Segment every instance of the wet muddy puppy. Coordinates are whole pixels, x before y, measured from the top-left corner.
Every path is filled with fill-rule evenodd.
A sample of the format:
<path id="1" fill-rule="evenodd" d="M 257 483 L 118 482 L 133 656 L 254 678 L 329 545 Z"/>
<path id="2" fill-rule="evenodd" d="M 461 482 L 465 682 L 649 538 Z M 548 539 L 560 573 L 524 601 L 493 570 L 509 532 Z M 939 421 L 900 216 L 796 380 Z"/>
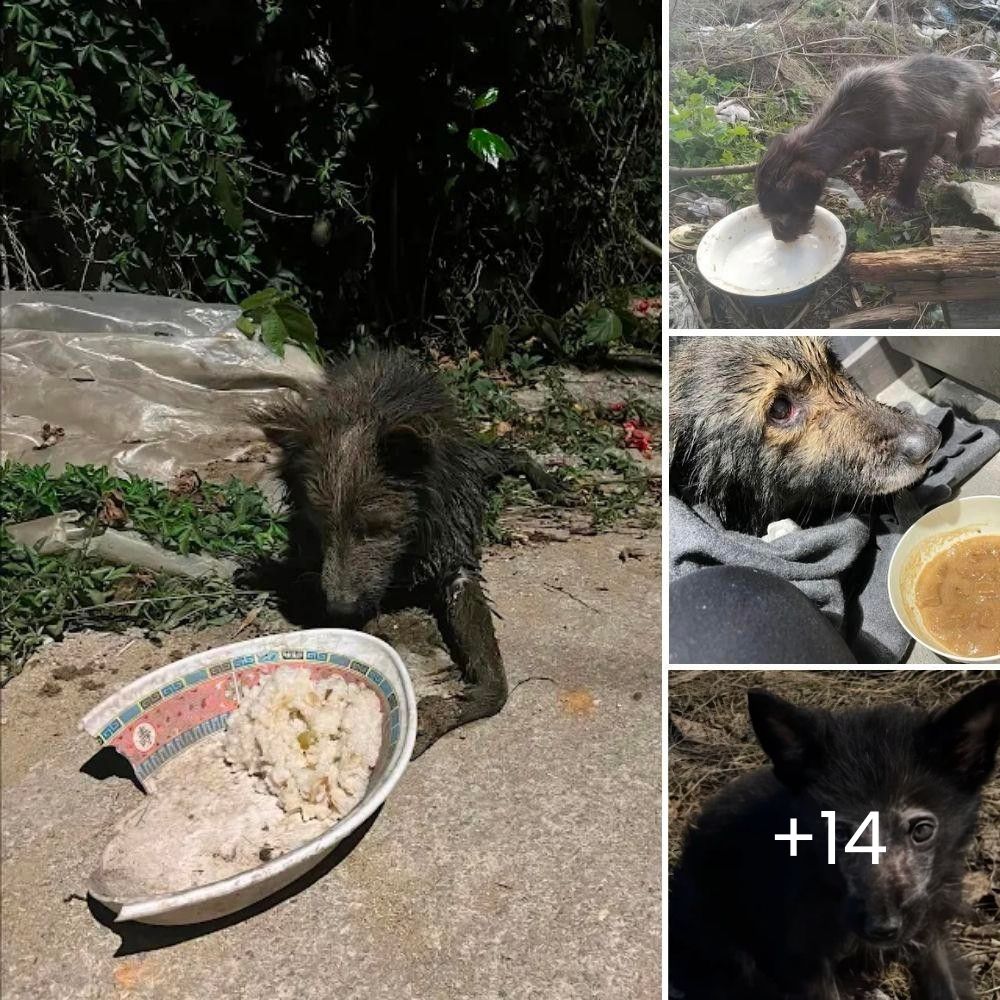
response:
<path id="1" fill-rule="evenodd" d="M 811 121 L 771 141 L 757 169 L 756 188 L 760 209 L 770 223 L 775 239 L 791 242 L 809 231 L 828 176 L 863 152 L 866 160 L 865 176 L 873 181 L 879 176 L 879 150 L 906 149 L 906 159 L 895 198 L 906 208 L 915 206 L 919 183 L 930 158 L 940 149 L 948 133 L 956 131 L 956 145 L 962 167 L 971 165 L 971 154 L 979 142 L 983 120 L 992 112 L 989 90 L 977 66 L 959 59 L 935 55 L 921 55 L 899 62 L 863 67 L 850 71 Z"/>
<path id="2" fill-rule="evenodd" d="M 507 699 L 508 685 L 480 575 L 482 523 L 493 484 L 504 474 L 522 474 L 542 493 L 552 498 L 560 491 L 557 483 L 523 454 L 508 448 L 483 446 L 466 431 L 439 377 L 403 352 L 374 352 L 329 368 L 322 384 L 304 388 L 298 397 L 255 412 L 255 420 L 282 450 L 281 472 L 292 511 L 293 563 L 300 570 L 293 583 L 303 602 L 316 589 L 323 623 L 360 628 L 384 609 L 420 606 L 433 613 L 454 663 L 462 670 L 466 687 L 460 700 L 428 695 L 419 702 L 416 757 L 451 728 L 498 713 Z"/>
<path id="3" fill-rule="evenodd" d="M 940 442 L 940 431 L 912 417 L 869 398 L 843 369 L 824 337 L 733 337 L 671 337 L 669 361 L 670 489 L 691 504 L 706 503 L 729 529 L 762 535 L 769 523 L 787 516 L 829 516 L 842 499 L 852 506 L 864 498 L 893 493 L 920 480 Z"/>

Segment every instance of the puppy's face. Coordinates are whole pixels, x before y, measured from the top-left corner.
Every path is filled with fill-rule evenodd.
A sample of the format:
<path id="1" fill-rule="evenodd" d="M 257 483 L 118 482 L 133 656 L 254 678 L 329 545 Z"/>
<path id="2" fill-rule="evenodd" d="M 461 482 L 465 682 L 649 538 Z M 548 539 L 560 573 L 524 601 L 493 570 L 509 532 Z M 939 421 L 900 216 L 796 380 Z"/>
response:
<path id="1" fill-rule="evenodd" d="M 757 186 L 758 203 L 762 213 L 770 223 L 774 239 L 791 243 L 811 230 L 814 220 L 815 208 L 822 194 L 826 178 L 822 171 L 795 156 L 794 147 L 776 141 L 768 150 L 758 169 Z"/>

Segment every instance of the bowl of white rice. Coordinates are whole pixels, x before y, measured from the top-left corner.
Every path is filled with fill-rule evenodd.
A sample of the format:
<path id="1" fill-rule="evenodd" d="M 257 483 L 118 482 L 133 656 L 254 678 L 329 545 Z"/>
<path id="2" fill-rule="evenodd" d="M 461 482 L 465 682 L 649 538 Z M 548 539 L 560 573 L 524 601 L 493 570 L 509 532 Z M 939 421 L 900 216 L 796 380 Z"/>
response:
<path id="1" fill-rule="evenodd" d="M 341 629 L 317 629 L 262 637 L 189 656 L 141 677 L 101 703 L 83 718 L 80 728 L 126 758 L 147 794 L 139 806 L 118 820 L 87 889 L 115 914 L 115 920 L 165 924 L 197 923 L 233 913 L 271 895 L 314 867 L 381 806 L 407 767 L 416 737 L 416 707 L 412 684 L 401 658 L 387 643 L 364 633 Z"/>

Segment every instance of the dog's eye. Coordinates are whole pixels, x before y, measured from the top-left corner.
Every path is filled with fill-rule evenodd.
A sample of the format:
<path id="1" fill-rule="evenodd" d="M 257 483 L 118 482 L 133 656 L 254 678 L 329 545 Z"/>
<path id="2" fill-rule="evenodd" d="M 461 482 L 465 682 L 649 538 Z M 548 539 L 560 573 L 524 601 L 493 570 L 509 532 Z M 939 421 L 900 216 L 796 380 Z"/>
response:
<path id="1" fill-rule="evenodd" d="M 783 423 L 788 421 L 794 415 L 795 409 L 791 401 L 786 396 L 778 395 L 772 402 L 767 415 L 769 420 L 776 423 Z"/>
<path id="2" fill-rule="evenodd" d="M 914 843 L 920 844 L 929 842 L 934 836 L 936 831 L 936 826 L 931 820 L 922 819 L 914 822 L 911 827 L 910 832 L 910 836 Z"/>

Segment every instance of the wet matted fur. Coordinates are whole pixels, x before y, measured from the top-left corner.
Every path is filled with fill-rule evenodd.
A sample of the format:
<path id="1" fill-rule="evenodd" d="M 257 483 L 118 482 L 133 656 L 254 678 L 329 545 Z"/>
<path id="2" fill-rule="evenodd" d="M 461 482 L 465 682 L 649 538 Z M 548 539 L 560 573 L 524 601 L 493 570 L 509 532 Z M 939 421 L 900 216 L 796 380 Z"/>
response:
<path id="1" fill-rule="evenodd" d="M 772 521 L 788 516 L 828 515 L 842 499 L 853 506 L 862 498 L 891 493 L 918 482 L 940 440 L 940 432 L 917 419 L 869 398 L 846 373 L 824 337 L 671 337 L 669 361 L 670 489 L 691 504 L 706 503 L 728 528 L 761 534 Z"/>
<path id="2" fill-rule="evenodd" d="M 880 160 L 878 151 L 903 148 L 907 154 L 896 196 L 901 205 L 914 206 L 919 183 L 930 157 L 940 149 L 948 133 L 956 131 L 956 146 L 962 166 L 967 166 L 980 138 L 982 123 L 993 110 L 985 77 L 976 64 L 940 55 L 919 55 L 905 60 L 860 67 L 849 71 L 811 121 L 771 140 L 756 171 L 756 190 L 760 209 L 771 224 L 774 238 L 791 242 L 811 229 L 815 209 L 829 175 L 864 151 L 868 179 L 878 179 Z"/>
<path id="3" fill-rule="evenodd" d="M 462 669 L 468 686 L 460 700 L 429 696 L 419 702 L 416 756 L 451 728 L 498 712 L 507 698 L 507 682 L 480 576 L 482 524 L 492 485 L 504 473 L 525 474 L 535 487 L 553 495 L 559 488 L 549 476 L 515 450 L 481 445 L 465 428 L 441 379 L 405 352 L 373 351 L 328 367 L 323 381 L 255 414 L 255 419 L 281 448 L 281 472 L 293 513 L 292 535 L 301 572 L 294 585 L 318 584 L 324 619 L 330 624 L 360 627 L 386 607 L 420 606 L 432 611 L 455 663 Z"/>

